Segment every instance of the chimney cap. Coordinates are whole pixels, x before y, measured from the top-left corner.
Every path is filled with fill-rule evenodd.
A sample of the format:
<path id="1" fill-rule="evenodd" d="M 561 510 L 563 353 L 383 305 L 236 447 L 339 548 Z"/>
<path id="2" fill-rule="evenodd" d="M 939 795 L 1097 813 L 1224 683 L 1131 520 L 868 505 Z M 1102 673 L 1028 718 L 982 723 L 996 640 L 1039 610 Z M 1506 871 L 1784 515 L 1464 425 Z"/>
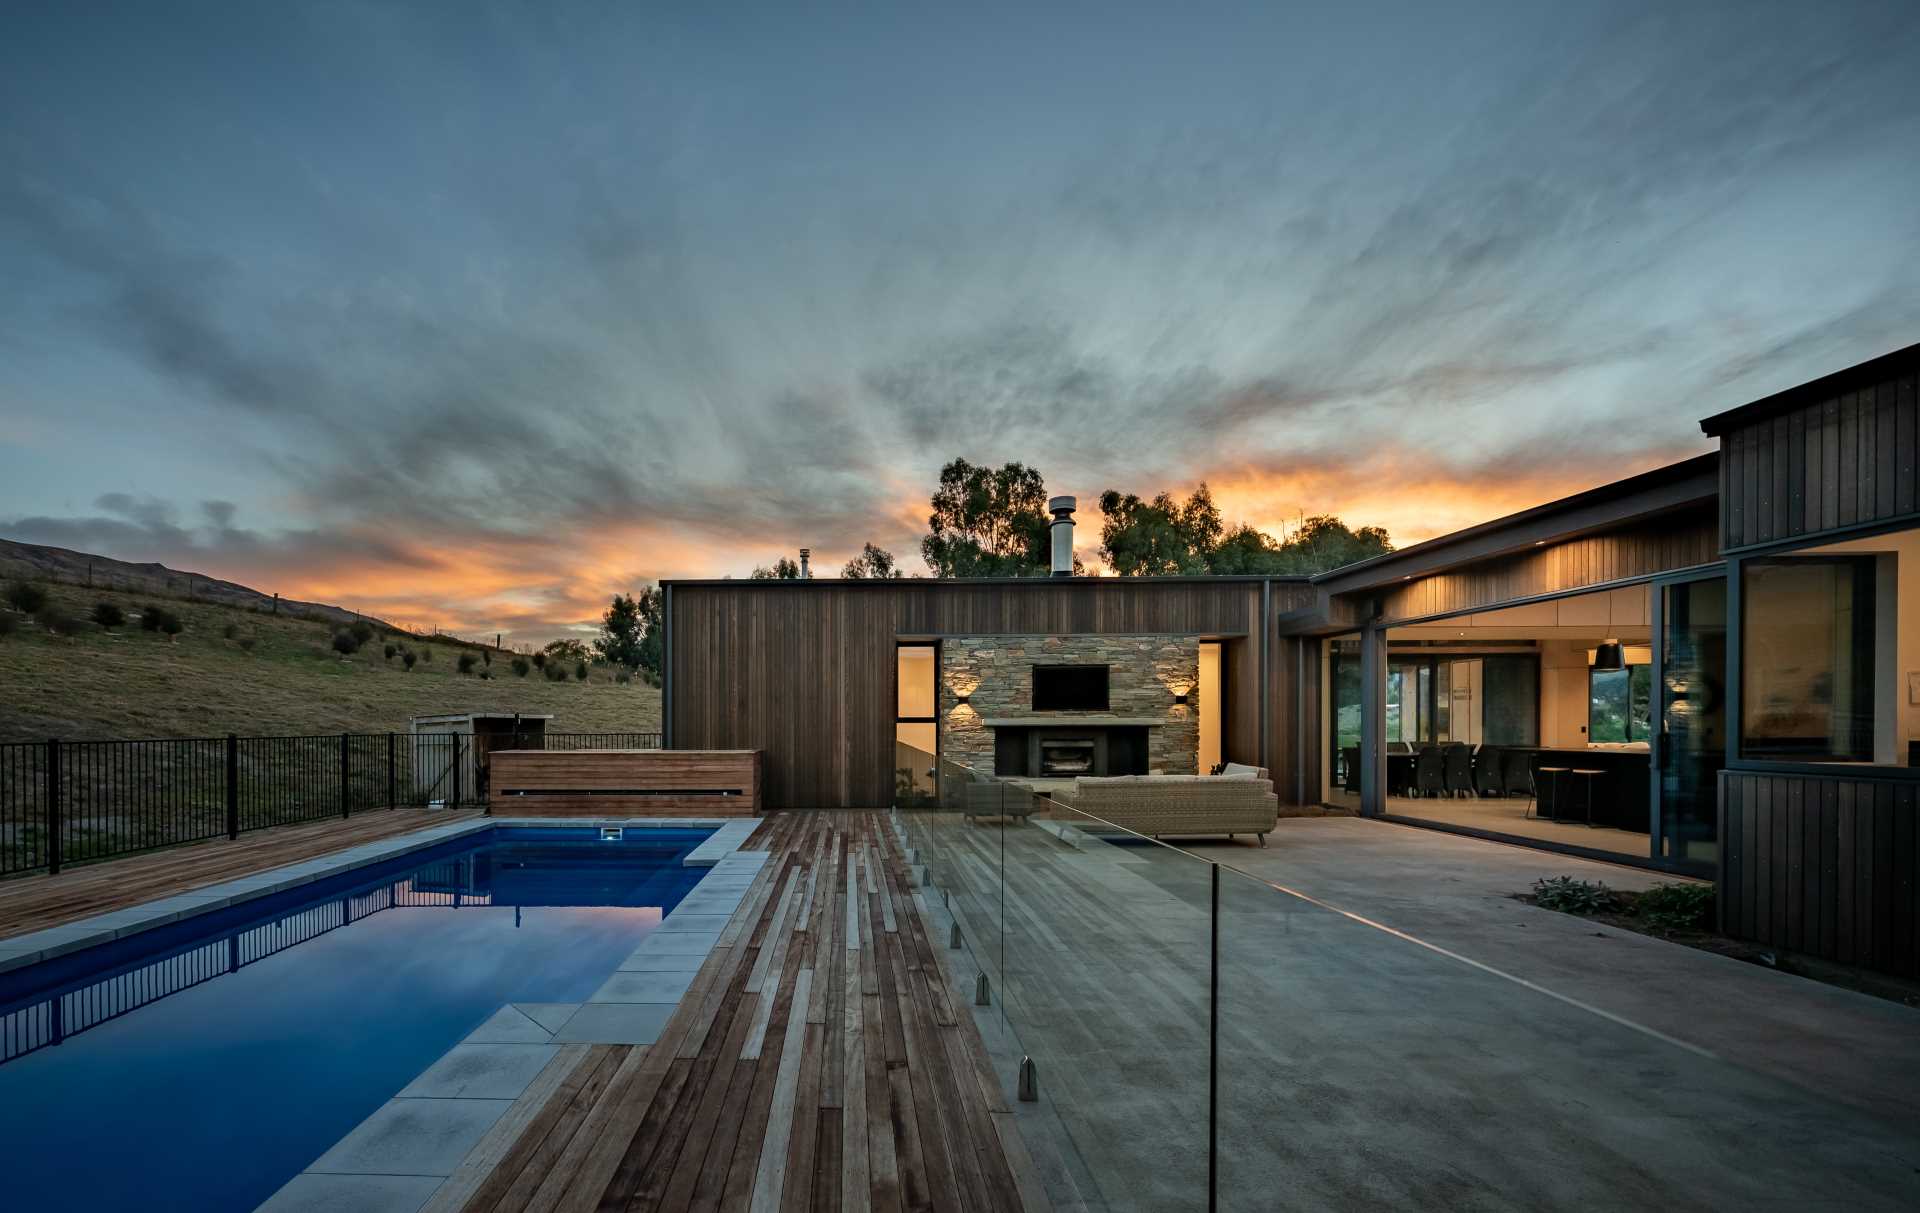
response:
<path id="1" fill-rule="evenodd" d="M 1048 504 L 1049 511 L 1057 518 L 1069 516 L 1075 511 L 1077 504 L 1076 497 L 1069 495 L 1062 495 L 1050 498 Z"/>

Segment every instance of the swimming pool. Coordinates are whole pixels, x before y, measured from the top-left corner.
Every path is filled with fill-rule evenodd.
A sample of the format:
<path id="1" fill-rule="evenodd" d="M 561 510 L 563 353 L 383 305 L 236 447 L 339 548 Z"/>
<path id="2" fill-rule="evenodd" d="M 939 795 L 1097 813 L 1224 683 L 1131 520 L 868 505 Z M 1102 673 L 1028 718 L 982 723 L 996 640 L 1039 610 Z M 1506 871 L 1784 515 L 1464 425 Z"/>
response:
<path id="1" fill-rule="evenodd" d="M 711 831 L 645 828 L 605 842 L 591 829 L 501 827 L 0 975 L 0 1169 L 7 1206 L 24 1209 L 252 1209 L 506 1003 L 573 1003 L 585 1000 L 706 873 L 682 862 Z"/>

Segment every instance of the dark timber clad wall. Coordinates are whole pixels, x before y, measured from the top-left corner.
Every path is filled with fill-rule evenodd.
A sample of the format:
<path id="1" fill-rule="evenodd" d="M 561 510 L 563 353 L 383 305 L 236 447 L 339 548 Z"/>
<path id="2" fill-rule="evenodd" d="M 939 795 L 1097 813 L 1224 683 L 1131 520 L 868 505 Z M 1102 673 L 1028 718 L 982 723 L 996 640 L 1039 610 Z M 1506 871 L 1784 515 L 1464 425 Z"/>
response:
<path id="1" fill-rule="evenodd" d="M 1909 976 L 1920 976 L 1920 902 L 1916 902 L 1916 871 L 1920 871 L 1920 839 L 1916 839 L 1916 784 L 1907 781 L 1726 771 L 1721 774 L 1720 821 L 1722 856 L 1718 898 L 1721 929 L 1730 934 L 1793 951 Z"/>
<path id="2" fill-rule="evenodd" d="M 1915 371 L 1910 365 L 1902 374 L 1734 425 L 1722 435 L 1721 493 L 1725 548 L 1733 550 L 1915 514 L 1920 462 L 1920 408 Z"/>
<path id="3" fill-rule="evenodd" d="M 672 744 L 677 748 L 755 748 L 765 751 L 764 798 L 768 807 L 880 807 L 891 803 L 896 639 L 947 635 L 1165 632 L 1234 637 L 1222 651 L 1226 686 L 1223 748 L 1230 759 L 1258 760 L 1261 581 L 1192 581 L 1088 578 L 1060 581 L 960 583 L 929 580 L 886 583 L 788 582 L 677 583 L 672 587 L 671 672 Z M 1311 602 L 1311 587 L 1299 582 L 1273 582 L 1272 610 L 1277 613 Z M 1287 696 L 1276 690 L 1268 721 L 1269 738 L 1285 738 L 1292 721 Z"/>

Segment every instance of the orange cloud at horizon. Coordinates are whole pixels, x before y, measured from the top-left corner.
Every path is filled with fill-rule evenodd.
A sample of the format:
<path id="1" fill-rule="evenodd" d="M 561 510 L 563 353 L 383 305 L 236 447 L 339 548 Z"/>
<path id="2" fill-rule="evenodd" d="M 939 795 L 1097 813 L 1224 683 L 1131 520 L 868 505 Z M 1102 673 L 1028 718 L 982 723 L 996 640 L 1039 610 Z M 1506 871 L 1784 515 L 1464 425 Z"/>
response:
<path id="1" fill-rule="evenodd" d="M 900 497 L 868 518 L 795 518 L 791 525 L 750 535 L 658 522 L 584 525 L 575 533 L 407 539 L 404 525 L 380 529 L 366 559 L 354 559 L 350 542 L 318 561 L 206 570 L 295 598 L 332 603 L 408 626 L 479 638 L 501 633 L 513 642 L 539 644 L 555 637 L 592 631 L 611 596 L 668 578 L 743 576 L 754 566 L 810 546 L 816 577 L 833 577 L 865 540 L 893 551 L 903 571 L 921 570 L 917 541 L 925 526 L 927 499 L 901 486 Z M 1302 516 L 1333 513 L 1351 526 L 1384 526 L 1397 548 L 1517 512 L 1683 457 L 1688 452 L 1652 451 L 1611 461 L 1602 475 L 1575 460 L 1544 460 L 1530 468 L 1463 476 L 1426 459 L 1383 451 L 1352 464 L 1270 469 L 1242 466 L 1218 470 L 1205 480 L 1228 524 L 1247 523 L 1279 539 L 1296 529 Z M 1083 498 L 1076 548 L 1091 573 L 1106 573 L 1098 554 L 1101 517 L 1095 499 Z M 1168 489 L 1184 497 L 1192 484 Z"/>

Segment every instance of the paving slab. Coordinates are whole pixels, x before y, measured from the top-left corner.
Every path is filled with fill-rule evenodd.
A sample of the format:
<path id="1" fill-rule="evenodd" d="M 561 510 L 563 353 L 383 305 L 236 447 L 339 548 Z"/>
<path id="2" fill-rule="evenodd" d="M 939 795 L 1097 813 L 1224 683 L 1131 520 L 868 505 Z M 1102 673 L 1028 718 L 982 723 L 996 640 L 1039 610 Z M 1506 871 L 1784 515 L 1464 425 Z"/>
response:
<path id="1" fill-rule="evenodd" d="M 519 1006 L 509 1004 L 502 1007 L 465 1038 L 464 1043 L 522 1043 L 545 1044 L 550 1038 L 552 1030 L 540 1023 Z"/>
<path id="2" fill-rule="evenodd" d="M 659 1003 L 676 1004 L 686 992 L 697 974 L 696 969 L 677 971 L 618 971 L 590 998 L 590 1002 L 637 1003 Z"/>
<path id="3" fill-rule="evenodd" d="M 555 1042 L 641 1045 L 655 1042 L 675 1009 L 674 1004 L 652 1003 L 602 1003 L 590 1002 L 582 1006 L 555 1035 Z"/>
<path id="4" fill-rule="evenodd" d="M 416 1213 L 445 1180 L 439 1176 L 320 1174 L 302 1172 L 259 1207 L 257 1213 Z"/>
<path id="5" fill-rule="evenodd" d="M 308 1168 L 309 1173 L 376 1175 L 449 1176 L 513 1101 L 509 1099 L 462 1098 L 395 1099 L 382 1106 Z"/>
<path id="6" fill-rule="evenodd" d="M 475 1098 L 516 1099 L 558 1050 L 548 1043 L 503 1042 L 499 1043 L 463 1043 L 452 1048 L 435 1063 L 400 1091 L 398 1098 Z"/>
<path id="7" fill-rule="evenodd" d="M 550 1033 L 557 1030 L 577 1011 L 580 1004 L 576 1003 L 557 1004 L 549 1003 L 516 1003 L 513 1007 Z"/>

